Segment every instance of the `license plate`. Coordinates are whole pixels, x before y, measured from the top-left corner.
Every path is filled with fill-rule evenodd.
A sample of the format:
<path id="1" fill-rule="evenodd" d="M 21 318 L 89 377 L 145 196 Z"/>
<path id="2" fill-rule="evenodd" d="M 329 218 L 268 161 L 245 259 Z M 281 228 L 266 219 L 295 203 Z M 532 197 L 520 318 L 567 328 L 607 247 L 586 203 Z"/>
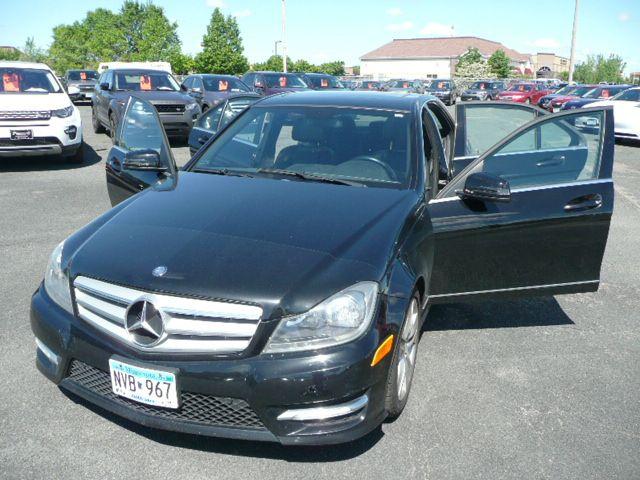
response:
<path id="1" fill-rule="evenodd" d="M 112 389 L 115 394 L 138 402 L 154 406 L 175 409 L 179 408 L 179 399 L 177 387 L 176 371 L 142 367 L 111 358 L 109 361 Z"/>
<path id="2" fill-rule="evenodd" d="M 552 109 L 552 113 L 556 113 L 560 111 L 560 108 L 554 107 Z"/>
<path id="3" fill-rule="evenodd" d="M 12 140 L 28 140 L 33 139 L 33 134 L 32 130 L 11 130 L 10 132 L 10 136 Z"/>

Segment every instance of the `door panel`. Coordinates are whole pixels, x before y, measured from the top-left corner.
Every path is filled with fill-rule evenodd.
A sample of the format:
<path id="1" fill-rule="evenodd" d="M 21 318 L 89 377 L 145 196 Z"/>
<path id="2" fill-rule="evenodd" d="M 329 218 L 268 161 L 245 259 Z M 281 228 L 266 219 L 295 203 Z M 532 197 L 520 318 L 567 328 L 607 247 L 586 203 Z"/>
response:
<path id="1" fill-rule="evenodd" d="M 583 132 L 578 144 L 560 149 L 565 158 L 563 162 L 553 161 L 547 166 L 537 166 L 558 154 L 557 136 L 545 138 L 544 131 L 556 131 L 548 127 L 550 122 L 564 126 L 573 124 L 576 117 L 585 113 L 562 114 L 544 117 L 533 122 L 478 159 L 473 165 L 441 191 L 437 199 L 430 201 L 428 208 L 434 231 L 434 262 L 428 299 L 433 303 L 509 295 L 570 293 L 597 290 L 601 264 L 606 244 L 614 200 L 614 189 L 611 174 L 614 147 L 612 109 L 608 107 L 586 113 L 605 119 L 603 132 Z M 489 172 L 513 182 L 510 201 L 502 202 L 459 199 L 455 192 L 463 188 L 466 176 L 478 172 Z M 523 144 L 522 140 L 532 129 L 536 132 L 537 150 L 499 154 L 512 143 Z M 544 148 L 551 144 L 556 148 Z"/>
<path id="2" fill-rule="evenodd" d="M 116 135 L 115 143 L 108 154 L 106 164 L 106 176 L 108 191 L 112 205 L 116 205 L 132 195 L 153 185 L 162 185 L 169 187 L 174 183 L 177 177 L 177 168 L 165 133 L 155 108 L 148 102 L 132 96 L 129 100 Z M 159 169 L 141 169 L 127 167 L 126 158 L 137 151 L 157 152 L 157 156 L 160 162 Z"/>
<path id="3" fill-rule="evenodd" d="M 465 168 L 479 156 L 508 135 L 546 112 L 534 106 L 507 102 L 466 102 L 456 104 L 456 140 L 452 164 L 454 176 Z"/>

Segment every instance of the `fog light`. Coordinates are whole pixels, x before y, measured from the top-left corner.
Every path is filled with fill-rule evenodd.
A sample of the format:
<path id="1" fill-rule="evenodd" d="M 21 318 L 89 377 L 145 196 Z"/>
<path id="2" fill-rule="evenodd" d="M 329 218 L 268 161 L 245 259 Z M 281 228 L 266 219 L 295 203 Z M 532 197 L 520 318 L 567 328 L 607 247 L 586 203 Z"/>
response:
<path id="1" fill-rule="evenodd" d="M 64 130 L 71 140 L 73 140 L 76 138 L 77 132 L 77 127 L 75 126 L 69 126 Z"/>

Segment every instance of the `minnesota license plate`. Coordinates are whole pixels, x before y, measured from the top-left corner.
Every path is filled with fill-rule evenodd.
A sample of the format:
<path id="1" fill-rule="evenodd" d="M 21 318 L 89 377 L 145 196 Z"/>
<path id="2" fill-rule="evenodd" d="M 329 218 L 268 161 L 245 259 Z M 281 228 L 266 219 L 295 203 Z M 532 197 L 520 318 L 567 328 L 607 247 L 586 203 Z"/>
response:
<path id="1" fill-rule="evenodd" d="M 112 389 L 115 394 L 138 402 L 154 406 L 175 409 L 179 408 L 179 397 L 177 387 L 176 371 L 164 370 L 137 366 L 111 358 L 109 361 Z"/>

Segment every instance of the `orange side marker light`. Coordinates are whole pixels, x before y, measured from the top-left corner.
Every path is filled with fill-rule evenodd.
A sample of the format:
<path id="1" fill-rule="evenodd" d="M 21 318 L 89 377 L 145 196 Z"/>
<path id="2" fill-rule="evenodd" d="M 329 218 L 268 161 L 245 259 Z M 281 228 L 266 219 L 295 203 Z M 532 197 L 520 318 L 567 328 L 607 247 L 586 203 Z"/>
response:
<path id="1" fill-rule="evenodd" d="M 391 352 L 393 343 L 394 335 L 389 335 L 382 343 L 377 349 L 371 362 L 371 368 L 377 364 L 385 357 Z"/>

